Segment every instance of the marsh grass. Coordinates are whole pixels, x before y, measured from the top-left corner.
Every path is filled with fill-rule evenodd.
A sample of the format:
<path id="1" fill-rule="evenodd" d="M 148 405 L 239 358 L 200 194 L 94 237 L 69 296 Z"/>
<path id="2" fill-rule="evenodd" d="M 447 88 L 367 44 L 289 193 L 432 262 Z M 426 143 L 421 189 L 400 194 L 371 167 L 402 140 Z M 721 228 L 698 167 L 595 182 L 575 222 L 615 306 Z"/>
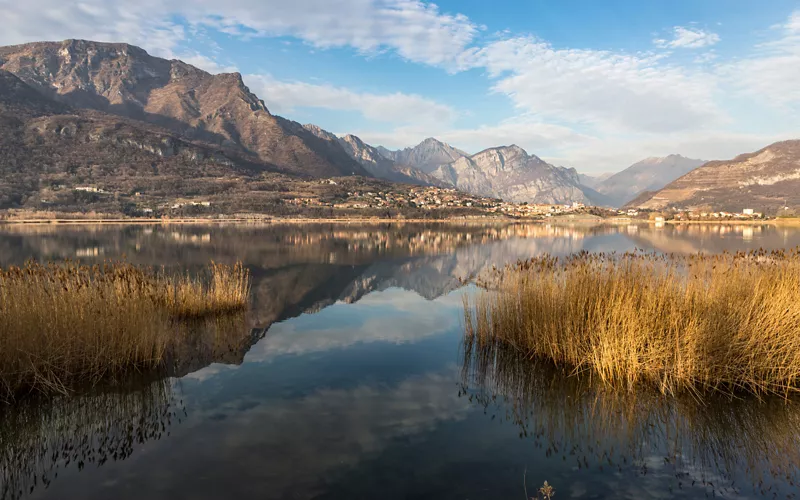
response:
<path id="1" fill-rule="evenodd" d="M 104 380 L 113 380 L 125 374 L 155 369 L 162 366 L 188 334 L 182 324 L 188 320 L 243 310 L 247 306 L 250 282 L 248 271 L 240 264 L 229 266 L 212 263 L 196 276 L 174 275 L 148 268 L 140 268 L 124 262 L 108 262 L 102 265 L 86 266 L 68 261 L 60 264 L 27 263 L 24 267 L 0 270 L 0 399 L 10 400 L 23 393 L 64 393 L 76 385 L 92 385 Z"/>
<path id="2" fill-rule="evenodd" d="M 666 393 L 715 391 L 789 395 L 800 389 L 800 254 L 795 250 L 712 255 L 673 256 L 634 252 L 616 255 L 582 253 L 563 258 L 545 255 L 512 265 L 485 277 L 482 284 L 490 288 L 473 297 L 464 295 L 466 338 L 481 344 L 503 343 L 529 358 L 546 359 L 576 372 L 590 372 L 605 382 L 633 387 L 646 381 Z"/>

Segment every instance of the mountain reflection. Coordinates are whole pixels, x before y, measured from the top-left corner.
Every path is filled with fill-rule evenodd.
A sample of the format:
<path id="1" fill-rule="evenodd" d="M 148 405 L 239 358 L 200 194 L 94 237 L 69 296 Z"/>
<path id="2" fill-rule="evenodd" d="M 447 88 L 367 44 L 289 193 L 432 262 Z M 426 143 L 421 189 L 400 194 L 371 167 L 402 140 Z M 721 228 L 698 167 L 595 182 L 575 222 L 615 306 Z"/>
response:
<path id="1" fill-rule="evenodd" d="M 632 391 L 611 387 L 591 377 L 571 375 L 549 363 L 532 360 L 507 347 L 479 345 L 467 342 L 463 347 L 462 394 L 490 414 L 518 425 L 520 438 L 532 440 L 537 447 L 545 449 L 548 457 L 571 464 L 578 469 L 596 469 L 617 472 L 633 469 L 640 476 L 655 474 L 672 477 L 672 490 L 699 488 L 714 496 L 736 497 L 743 492 L 774 496 L 793 492 L 800 462 L 800 402 L 795 400 L 742 398 L 692 395 L 673 397 L 642 387 Z"/>

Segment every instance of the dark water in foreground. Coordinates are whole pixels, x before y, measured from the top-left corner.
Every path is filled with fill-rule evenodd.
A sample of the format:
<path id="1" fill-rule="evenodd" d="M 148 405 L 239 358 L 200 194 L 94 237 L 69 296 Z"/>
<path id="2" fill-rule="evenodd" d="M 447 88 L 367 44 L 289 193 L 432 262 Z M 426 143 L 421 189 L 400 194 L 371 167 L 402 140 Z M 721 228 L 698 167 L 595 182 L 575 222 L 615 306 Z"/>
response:
<path id="1" fill-rule="evenodd" d="M 28 258 L 47 259 L 78 258 L 87 263 L 124 255 L 130 262 L 191 270 L 213 259 L 222 262 L 244 261 L 253 273 L 253 305 L 238 348 L 201 357 L 176 377 L 23 409 L 0 409 L 0 498 L 179 499 L 245 498 L 522 499 L 524 478 L 530 497 L 545 479 L 556 488 L 556 498 L 793 498 L 800 463 L 800 406 L 792 402 L 712 399 L 701 404 L 692 398 L 669 398 L 643 391 L 635 395 L 607 390 L 590 380 L 571 378 L 549 366 L 521 362 L 508 353 L 471 352 L 462 342 L 462 295 L 474 289 L 462 286 L 459 278 L 543 252 L 624 251 L 635 247 L 666 252 L 688 252 L 800 246 L 800 230 L 750 226 L 630 227 L 466 226 L 316 226 L 277 227 L 219 226 L 24 228 L 0 227 L 0 265 L 19 264 Z M 499 368 L 486 361 L 492 355 L 504 359 Z"/>

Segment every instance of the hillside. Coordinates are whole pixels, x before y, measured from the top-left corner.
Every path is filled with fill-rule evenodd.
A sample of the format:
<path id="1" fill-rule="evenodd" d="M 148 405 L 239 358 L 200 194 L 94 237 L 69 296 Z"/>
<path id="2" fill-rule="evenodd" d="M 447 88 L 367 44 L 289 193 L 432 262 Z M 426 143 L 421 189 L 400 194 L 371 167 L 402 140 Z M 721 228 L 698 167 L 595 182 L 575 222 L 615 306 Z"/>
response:
<path id="1" fill-rule="evenodd" d="M 706 161 L 687 158 L 680 155 L 673 154 L 663 158 L 653 157 L 640 161 L 592 186 L 599 192 L 609 197 L 612 206 L 621 206 L 632 200 L 645 191 L 657 191 L 681 176 L 702 165 Z"/>
<path id="2" fill-rule="evenodd" d="M 244 155 L 240 156 L 210 145 L 188 141 L 160 127 L 96 111 L 76 110 L 44 96 L 10 73 L 0 70 L 0 167 L 0 208 L 37 203 L 49 205 L 76 206 L 85 205 L 101 195 L 75 191 L 70 188 L 100 184 L 128 193 L 139 191 L 175 196 L 188 193 L 207 191 L 220 184 L 223 177 L 254 176 L 277 169 L 262 162 L 254 162 Z"/>
<path id="3" fill-rule="evenodd" d="M 739 212 L 746 207 L 769 214 L 785 206 L 795 207 L 800 206 L 800 139 L 772 144 L 756 152 L 742 155 L 728 161 L 711 161 L 670 183 L 662 189 L 639 199 L 629 205 L 647 209 L 679 208 Z"/>
<path id="4" fill-rule="evenodd" d="M 63 42 L 40 42 L 0 48 L 0 68 L 12 73 L 43 94 L 76 109 L 90 109 L 158 125 L 190 140 L 201 140 L 252 158 L 287 173 L 320 177 L 369 174 L 337 144 L 320 139 L 299 124 L 271 114 L 262 101 L 246 88 L 239 73 L 213 75 L 177 60 L 167 60 L 151 56 L 142 49 L 126 44 L 103 43 L 79 40 L 68 40 Z"/>

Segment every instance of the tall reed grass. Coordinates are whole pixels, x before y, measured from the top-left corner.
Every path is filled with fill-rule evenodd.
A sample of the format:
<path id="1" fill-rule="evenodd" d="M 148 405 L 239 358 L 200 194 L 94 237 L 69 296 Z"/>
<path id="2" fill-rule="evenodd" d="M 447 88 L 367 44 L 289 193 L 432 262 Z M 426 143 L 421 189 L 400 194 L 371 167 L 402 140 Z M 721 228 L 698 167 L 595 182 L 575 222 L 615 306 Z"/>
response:
<path id="1" fill-rule="evenodd" d="M 668 256 L 634 252 L 617 255 L 581 253 L 563 259 L 546 255 L 497 270 L 482 283 L 491 287 L 474 297 L 465 296 L 466 337 L 481 344 L 503 343 L 531 358 L 547 359 L 578 372 L 590 371 L 605 381 L 633 387 L 642 381 L 654 384 L 663 392 L 716 390 L 730 392 L 744 391 L 759 394 L 775 393 L 786 395 L 800 389 L 800 253 L 796 250 L 712 255 Z"/>
<path id="2" fill-rule="evenodd" d="M 196 276 L 174 275 L 121 262 L 108 262 L 102 265 L 86 266 L 69 261 L 59 264 L 40 264 L 31 262 L 20 268 L 0 269 L 0 399 L 11 399 L 24 392 L 64 393 L 74 385 L 95 383 L 133 372 L 159 368 L 182 341 L 180 322 L 188 319 L 242 310 L 247 306 L 250 282 L 248 271 L 240 264 L 229 266 L 212 263 Z"/>

